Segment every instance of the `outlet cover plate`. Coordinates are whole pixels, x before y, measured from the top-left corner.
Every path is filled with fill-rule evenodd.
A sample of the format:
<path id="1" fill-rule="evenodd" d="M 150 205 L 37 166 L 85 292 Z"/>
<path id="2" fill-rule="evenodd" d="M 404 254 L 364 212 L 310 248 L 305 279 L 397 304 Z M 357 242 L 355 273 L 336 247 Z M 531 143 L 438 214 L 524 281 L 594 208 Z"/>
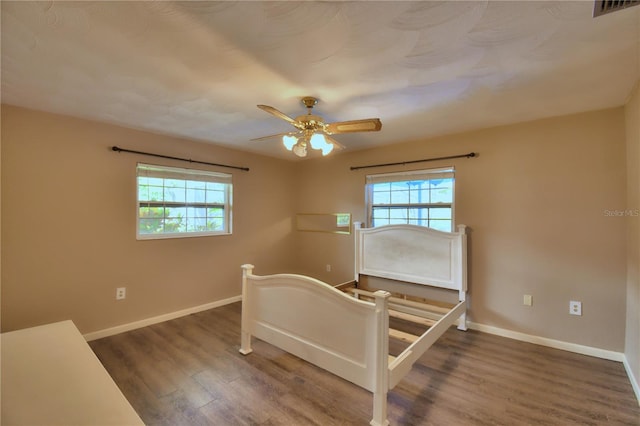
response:
<path id="1" fill-rule="evenodd" d="M 582 309 L 581 302 L 579 301 L 570 301 L 570 306 L 569 313 L 572 315 L 582 316 Z"/>
<path id="2" fill-rule="evenodd" d="M 125 287 L 121 287 L 116 289 L 116 300 L 121 300 L 126 298 L 126 289 Z"/>

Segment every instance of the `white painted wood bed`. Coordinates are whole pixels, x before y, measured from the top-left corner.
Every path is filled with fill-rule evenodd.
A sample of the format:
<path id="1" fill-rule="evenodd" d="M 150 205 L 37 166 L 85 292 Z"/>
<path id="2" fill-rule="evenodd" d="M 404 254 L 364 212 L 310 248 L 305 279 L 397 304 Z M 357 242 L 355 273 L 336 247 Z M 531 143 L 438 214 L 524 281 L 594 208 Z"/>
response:
<path id="1" fill-rule="evenodd" d="M 387 392 L 395 387 L 410 370 L 417 359 L 457 320 L 459 329 L 466 330 L 466 227 L 460 224 L 458 232 L 447 233 L 412 225 L 389 225 L 375 228 L 361 229 L 356 225 L 355 282 L 345 283 L 335 287 L 310 277 L 292 274 L 282 274 L 259 276 L 253 274 L 253 265 L 243 265 L 243 296 L 240 352 L 246 355 L 252 352 L 250 337 L 254 336 L 333 373 L 362 387 L 373 393 L 373 418 L 369 424 L 376 426 L 387 425 Z M 357 288 L 358 281 L 364 276 L 377 277 L 423 288 L 432 287 L 456 291 L 458 301 L 448 309 L 395 296 L 383 289 L 372 292 Z M 389 315 L 402 319 L 430 326 L 420 337 L 389 329 Z M 401 339 L 410 344 L 396 358 L 389 355 L 389 337 Z"/>

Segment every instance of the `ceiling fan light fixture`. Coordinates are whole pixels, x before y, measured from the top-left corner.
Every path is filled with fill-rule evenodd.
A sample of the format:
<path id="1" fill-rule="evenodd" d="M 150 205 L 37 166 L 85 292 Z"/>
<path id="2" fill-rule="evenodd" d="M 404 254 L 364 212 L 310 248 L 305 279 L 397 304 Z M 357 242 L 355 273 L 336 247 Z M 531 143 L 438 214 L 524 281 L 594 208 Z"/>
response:
<path id="1" fill-rule="evenodd" d="M 325 156 L 329 154 L 333 151 L 334 147 L 335 146 L 331 143 L 325 143 L 325 145 L 321 148 L 322 150 L 322 155 Z"/>
<path id="2" fill-rule="evenodd" d="M 293 153 L 299 157 L 305 157 L 307 154 L 307 148 L 305 143 L 298 143 L 293 146 Z"/>
<path id="3" fill-rule="evenodd" d="M 262 110 L 274 116 L 287 122 L 297 129 L 295 132 L 289 132 L 252 139 L 253 140 L 262 140 L 281 135 L 284 147 L 299 157 L 306 157 L 309 149 L 320 150 L 323 156 L 326 156 L 335 150 L 346 148 L 332 137 L 333 134 L 380 131 L 382 124 L 379 118 L 372 118 L 326 123 L 321 116 L 312 114 L 313 107 L 317 104 L 318 100 L 313 97 L 303 97 L 302 102 L 308 110 L 307 114 L 292 118 L 273 107 L 266 105 L 256 105 Z"/>
<path id="4" fill-rule="evenodd" d="M 294 136 L 288 135 L 284 135 L 282 139 L 283 143 L 283 144 L 287 150 L 292 151 L 292 150 L 294 146 L 297 142 L 297 138 Z"/>
<path id="5" fill-rule="evenodd" d="M 310 140 L 310 144 L 312 148 L 317 150 L 320 149 L 324 149 L 325 146 L 328 145 L 326 140 L 323 134 L 319 133 L 315 133 L 311 136 Z"/>

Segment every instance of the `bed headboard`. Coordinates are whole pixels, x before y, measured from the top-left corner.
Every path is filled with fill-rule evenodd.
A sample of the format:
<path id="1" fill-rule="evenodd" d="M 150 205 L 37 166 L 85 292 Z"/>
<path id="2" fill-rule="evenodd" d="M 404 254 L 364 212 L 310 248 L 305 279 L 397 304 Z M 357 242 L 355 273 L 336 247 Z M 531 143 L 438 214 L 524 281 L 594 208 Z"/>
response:
<path id="1" fill-rule="evenodd" d="M 354 223 L 356 244 L 355 263 L 356 281 L 361 275 L 366 275 L 460 291 L 462 298 L 467 289 L 466 229 L 465 225 L 458 225 L 458 232 L 443 232 L 416 225 L 389 225 L 372 228 L 360 228 L 360 223 Z"/>

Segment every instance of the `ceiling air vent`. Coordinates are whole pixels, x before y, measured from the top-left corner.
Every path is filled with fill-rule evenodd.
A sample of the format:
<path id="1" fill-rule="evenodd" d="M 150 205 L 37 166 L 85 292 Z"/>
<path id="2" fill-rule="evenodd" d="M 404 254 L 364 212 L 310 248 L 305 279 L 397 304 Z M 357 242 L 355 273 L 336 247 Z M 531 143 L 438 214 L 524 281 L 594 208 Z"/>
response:
<path id="1" fill-rule="evenodd" d="M 640 5 L 640 0 L 596 0 L 594 4 L 593 16 L 594 18 L 602 15 L 610 13 L 627 8 L 633 6 Z"/>

